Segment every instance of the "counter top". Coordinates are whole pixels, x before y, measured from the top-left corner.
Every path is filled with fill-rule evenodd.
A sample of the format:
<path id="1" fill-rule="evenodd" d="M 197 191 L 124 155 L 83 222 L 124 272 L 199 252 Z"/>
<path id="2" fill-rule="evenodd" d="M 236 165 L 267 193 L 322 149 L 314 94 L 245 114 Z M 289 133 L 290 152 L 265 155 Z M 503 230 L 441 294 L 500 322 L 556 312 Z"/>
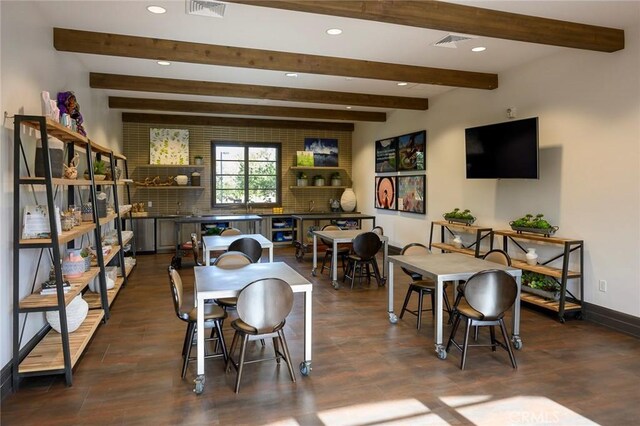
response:
<path id="1" fill-rule="evenodd" d="M 306 219 L 321 219 L 325 218 L 340 219 L 347 219 L 351 218 L 356 219 L 369 218 L 373 216 L 355 212 L 347 213 L 343 212 L 318 211 L 320 212 L 293 212 L 273 213 L 269 212 L 252 214 L 239 213 L 194 215 L 186 214 L 182 215 L 176 214 L 149 214 L 148 216 L 136 217 L 132 219 L 173 219 L 182 222 L 202 222 L 203 220 L 212 221 L 242 221 L 259 220 L 264 217 L 298 217 Z"/>

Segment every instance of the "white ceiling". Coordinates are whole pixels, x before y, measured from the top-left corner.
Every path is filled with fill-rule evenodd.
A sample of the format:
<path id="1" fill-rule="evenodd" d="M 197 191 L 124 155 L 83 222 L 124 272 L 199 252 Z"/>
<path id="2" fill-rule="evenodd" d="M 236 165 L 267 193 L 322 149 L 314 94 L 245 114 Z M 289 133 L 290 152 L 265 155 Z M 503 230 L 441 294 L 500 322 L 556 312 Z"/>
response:
<path id="1" fill-rule="evenodd" d="M 375 22 L 227 3 L 224 19 L 185 15 L 185 0 L 163 1 L 43 1 L 36 3 L 52 27 L 67 28 L 213 44 L 312 54 L 500 74 L 507 69 L 562 51 L 566 48 L 547 46 L 482 37 L 465 42 L 456 49 L 433 47 L 433 43 L 449 33 L 444 32 Z M 158 66 L 155 61 L 116 57 L 60 52 L 60 55 L 75 55 L 92 72 L 289 87 L 412 97 L 433 97 L 454 88 L 420 84 L 398 87 L 395 82 L 345 77 L 302 74 L 297 78 L 285 77 L 284 72 L 172 62 L 171 66 Z M 623 29 L 638 23 L 640 1 L 452 1 L 458 3 L 505 11 Z M 197 100 L 201 101 L 341 109 L 345 106 L 228 98 L 107 90 L 107 95 L 147 98 Z M 145 7 L 152 4 L 166 7 L 167 13 L 160 15 L 150 14 Z M 336 27 L 344 30 L 340 36 L 328 36 L 325 29 Z M 475 46 L 484 46 L 488 49 L 482 53 L 473 53 L 470 49 Z M 386 111 L 382 108 L 354 107 L 354 110 Z M 584 51 L 591 55 L 612 55 L 608 53 Z"/>

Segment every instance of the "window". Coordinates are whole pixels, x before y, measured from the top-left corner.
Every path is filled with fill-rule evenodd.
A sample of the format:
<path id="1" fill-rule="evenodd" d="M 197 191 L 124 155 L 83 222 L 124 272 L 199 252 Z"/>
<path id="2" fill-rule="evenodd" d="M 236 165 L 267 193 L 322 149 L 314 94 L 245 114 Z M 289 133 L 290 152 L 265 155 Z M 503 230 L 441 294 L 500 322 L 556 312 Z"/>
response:
<path id="1" fill-rule="evenodd" d="M 217 207 L 231 206 L 235 204 L 245 204 L 249 202 L 259 206 L 267 206 L 280 205 L 280 144 L 269 144 L 230 142 L 212 142 L 212 157 L 214 161 L 212 169 L 212 206 Z"/>

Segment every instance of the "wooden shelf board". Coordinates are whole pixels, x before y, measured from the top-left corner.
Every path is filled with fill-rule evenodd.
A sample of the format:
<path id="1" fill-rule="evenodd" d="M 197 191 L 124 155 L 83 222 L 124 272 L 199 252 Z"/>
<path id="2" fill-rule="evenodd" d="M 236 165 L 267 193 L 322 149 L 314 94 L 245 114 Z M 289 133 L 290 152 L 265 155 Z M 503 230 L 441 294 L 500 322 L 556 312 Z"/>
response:
<path id="1" fill-rule="evenodd" d="M 97 152 L 108 155 L 113 155 L 113 151 L 109 148 L 101 145 L 97 143 L 90 140 L 92 151 Z"/>
<path id="2" fill-rule="evenodd" d="M 122 206 L 120 206 L 120 216 L 123 216 L 130 212 L 132 208 L 132 205 L 127 205 L 126 207 Z"/>
<path id="3" fill-rule="evenodd" d="M 328 171 L 342 171 L 346 170 L 346 169 L 342 167 L 322 166 L 317 167 L 297 166 L 292 166 L 291 165 L 290 170 L 307 170 Z"/>
<path id="4" fill-rule="evenodd" d="M 128 237 L 123 239 L 122 244 L 123 242 L 123 246 L 130 242 L 133 238 L 134 234 L 127 234 L 129 235 Z"/>
<path id="5" fill-rule="evenodd" d="M 130 184 L 134 182 L 133 179 L 118 179 L 116 182 L 117 185 L 121 185 Z"/>
<path id="6" fill-rule="evenodd" d="M 521 292 L 521 301 L 545 308 L 556 312 L 560 312 L 559 301 L 548 299 L 529 293 Z M 571 302 L 565 301 L 565 312 L 577 310 L 581 310 L 581 305 Z"/>
<path id="7" fill-rule="evenodd" d="M 139 165 L 136 167 L 147 168 L 185 168 L 200 169 L 204 169 L 206 165 L 194 165 L 190 164 L 182 165 L 176 165 L 154 164 L 141 164 L 143 165 Z"/>
<path id="8" fill-rule="evenodd" d="M 114 152 L 113 154 L 116 159 L 127 161 L 127 157 L 122 154 L 116 153 Z"/>
<path id="9" fill-rule="evenodd" d="M 47 134 L 67 143 L 73 143 L 79 146 L 86 147 L 89 143 L 89 139 L 86 137 L 46 117 L 46 126 Z M 26 120 L 21 123 L 38 130 L 40 129 L 39 122 L 35 121 Z"/>
<path id="10" fill-rule="evenodd" d="M 70 290 L 65 293 L 65 305 L 68 305 L 74 297 L 78 295 L 88 284 L 93 279 L 98 275 L 100 269 L 96 267 L 92 267 L 80 277 L 67 279 L 71 285 Z M 43 295 L 38 292 L 30 295 L 21 300 L 19 305 L 21 309 L 42 308 L 53 307 L 57 306 L 57 294 L 51 294 Z"/>
<path id="11" fill-rule="evenodd" d="M 289 186 L 290 189 L 343 189 L 350 188 L 347 186 L 318 186 L 310 185 L 308 186 Z"/>
<path id="12" fill-rule="evenodd" d="M 83 222 L 82 224 L 75 227 L 69 231 L 64 231 L 58 235 L 58 240 L 60 244 L 66 243 L 73 240 L 94 229 L 95 229 L 95 223 Z M 52 240 L 49 238 L 41 238 L 39 239 L 21 239 L 18 243 L 22 246 L 36 245 L 47 244 L 52 244 Z"/>
<path id="13" fill-rule="evenodd" d="M 511 237 L 517 239 L 522 239 L 526 240 L 552 244 L 560 244 L 562 245 L 568 242 L 577 244 L 582 242 L 581 240 L 561 238 L 557 237 L 545 237 L 542 235 L 533 234 L 529 233 L 519 233 L 515 231 L 511 230 L 495 230 L 493 235 L 498 235 Z"/>
<path id="14" fill-rule="evenodd" d="M 202 186 L 192 186 L 188 185 L 180 186 L 176 185 L 166 186 L 149 186 L 139 185 L 135 187 L 137 188 L 135 189 L 149 189 L 156 190 L 160 189 L 167 190 L 171 190 L 175 189 L 180 190 L 200 189 L 204 189 L 206 187 Z"/>
<path id="15" fill-rule="evenodd" d="M 103 218 L 99 218 L 99 222 L 101 226 L 102 226 L 109 223 L 115 219 L 116 219 L 118 215 L 114 213 L 109 214 Z"/>
<path id="16" fill-rule="evenodd" d="M 434 247 L 448 252 L 452 252 L 464 254 L 472 256 L 475 256 L 475 250 L 466 248 L 458 248 L 452 245 L 447 244 L 443 243 L 432 243 L 432 247 Z"/>
<path id="17" fill-rule="evenodd" d="M 487 227 L 484 227 L 476 225 L 468 225 L 461 223 L 451 223 L 445 220 L 443 221 L 433 221 L 433 224 L 446 227 L 473 232 L 480 230 L 491 231 L 491 228 Z"/>
<path id="18" fill-rule="evenodd" d="M 125 271 L 127 278 L 131 274 L 134 269 L 136 265 L 135 264 L 133 265 L 128 264 L 126 265 L 125 266 Z"/>
<path id="19" fill-rule="evenodd" d="M 112 245 L 112 248 L 109 254 L 103 256 L 103 259 L 105 266 L 111 261 L 120 250 L 120 246 L 118 245 Z M 92 263 L 92 266 L 97 266 L 96 262 Z"/>
<path id="20" fill-rule="evenodd" d="M 51 181 L 53 185 L 74 186 L 91 186 L 91 181 L 83 179 L 71 179 L 57 178 L 53 178 Z M 23 184 L 44 185 L 48 181 L 43 177 L 20 177 L 20 183 Z"/>
<path id="21" fill-rule="evenodd" d="M 20 363 L 19 370 L 20 373 L 28 373 L 64 369 L 64 361 L 61 334 L 52 329 L 35 347 L 24 360 Z M 93 310 L 88 313 L 87 317 L 79 328 L 74 332 L 69 334 L 69 342 L 71 357 L 71 366 L 73 367 L 79 359 L 86 346 L 97 329 L 104 315 L 104 310 Z"/>
<path id="22" fill-rule="evenodd" d="M 562 269 L 548 266 L 538 265 L 529 265 L 524 261 L 516 259 L 512 259 L 512 266 L 523 270 L 530 271 L 538 273 L 556 278 L 562 278 Z M 568 271 L 568 278 L 578 278 L 582 275 L 578 272 L 572 271 Z"/>
<path id="23" fill-rule="evenodd" d="M 90 309 L 102 309 L 101 298 L 99 293 L 87 292 L 84 297 L 88 304 Z M 121 277 L 116 278 L 114 288 L 107 290 L 108 305 L 111 306 L 122 286 L 124 281 L 125 280 Z"/>

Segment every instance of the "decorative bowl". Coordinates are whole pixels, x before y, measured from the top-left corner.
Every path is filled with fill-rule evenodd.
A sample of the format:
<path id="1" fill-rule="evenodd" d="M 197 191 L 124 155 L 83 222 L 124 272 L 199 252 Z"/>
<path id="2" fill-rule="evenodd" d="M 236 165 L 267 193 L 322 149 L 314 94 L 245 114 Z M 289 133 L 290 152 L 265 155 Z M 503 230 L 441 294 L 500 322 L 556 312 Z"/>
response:
<path id="1" fill-rule="evenodd" d="M 66 306 L 67 326 L 68 332 L 71 333 L 78 329 L 88 314 L 89 307 L 86 301 L 82 299 L 82 295 L 78 295 Z M 58 311 L 46 311 L 46 318 L 53 329 L 61 334 L 60 316 Z"/>

